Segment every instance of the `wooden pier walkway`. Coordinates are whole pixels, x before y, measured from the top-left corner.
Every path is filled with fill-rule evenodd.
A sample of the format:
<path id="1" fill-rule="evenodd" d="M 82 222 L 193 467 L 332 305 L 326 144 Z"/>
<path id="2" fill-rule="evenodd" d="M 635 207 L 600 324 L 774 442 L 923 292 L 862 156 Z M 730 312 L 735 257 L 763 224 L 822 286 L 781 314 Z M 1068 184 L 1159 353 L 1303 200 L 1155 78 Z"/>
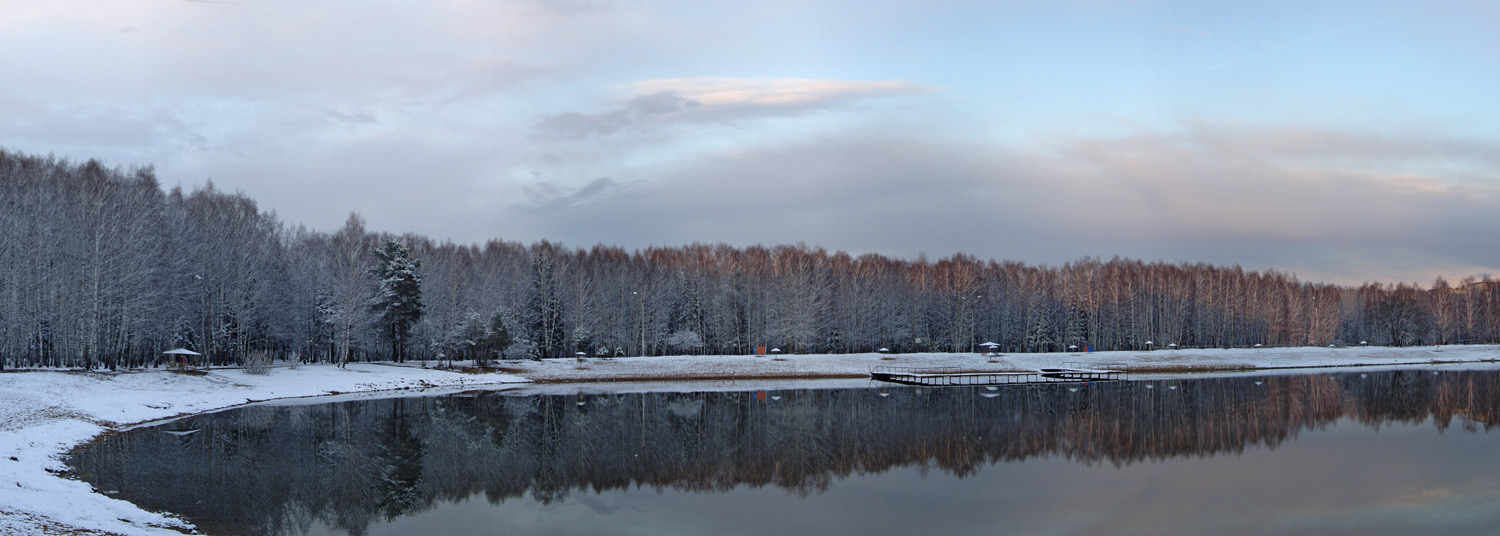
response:
<path id="1" fill-rule="evenodd" d="M 1125 380 L 1127 374 L 1121 370 L 1081 367 L 1046 368 L 1031 372 L 990 372 L 956 368 L 878 366 L 871 370 L 870 377 L 875 380 L 911 385 L 928 386 L 964 386 L 1104 381 Z"/>

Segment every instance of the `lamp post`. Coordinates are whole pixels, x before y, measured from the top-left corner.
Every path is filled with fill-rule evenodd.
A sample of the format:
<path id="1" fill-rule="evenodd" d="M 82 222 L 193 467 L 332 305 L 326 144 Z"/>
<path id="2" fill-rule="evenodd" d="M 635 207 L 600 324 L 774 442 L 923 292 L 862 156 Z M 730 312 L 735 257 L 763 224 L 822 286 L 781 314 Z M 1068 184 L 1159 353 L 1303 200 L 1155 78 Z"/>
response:
<path id="1" fill-rule="evenodd" d="M 970 304 L 969 317 L 969 341 L 970 345 L 969 352 L 973 353 L 974 344 L 973 341 L 975 336 L 977 311 L 976 311 L 980 301 L 985 295 L 974 295 L 974 302 Z"/>

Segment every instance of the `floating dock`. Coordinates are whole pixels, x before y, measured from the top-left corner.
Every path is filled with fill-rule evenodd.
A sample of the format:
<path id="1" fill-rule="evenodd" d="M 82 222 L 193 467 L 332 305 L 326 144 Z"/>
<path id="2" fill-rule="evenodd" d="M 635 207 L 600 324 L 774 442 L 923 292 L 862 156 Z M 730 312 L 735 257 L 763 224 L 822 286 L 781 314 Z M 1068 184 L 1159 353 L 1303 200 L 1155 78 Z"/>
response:
<path id="1" fill-rule="evenodd" d="M 871 370 L 870 377 L 875 380 L 911 385 L 928 386 L 964 386 L 1077 382 L 1113 381 L 1126 379 L 1126 373 L 1120 370 L 1078 367 L 1046 368 L 1031 372 L 989 372 L 958 368 L 908 367 L 880 366 Z"/>

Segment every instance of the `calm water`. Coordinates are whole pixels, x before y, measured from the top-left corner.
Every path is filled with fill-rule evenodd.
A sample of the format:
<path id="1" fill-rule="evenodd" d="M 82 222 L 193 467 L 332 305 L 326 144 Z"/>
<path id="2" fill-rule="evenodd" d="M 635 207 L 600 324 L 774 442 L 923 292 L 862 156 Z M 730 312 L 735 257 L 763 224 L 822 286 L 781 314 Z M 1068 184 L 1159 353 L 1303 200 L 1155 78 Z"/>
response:
<path id="1" fill-rule="evenodd" d="M 1500 371 L 1407 370 L 1378 372 L 941 389 L 872 386 L 866 389 L 540 396 L 475 394 L 293 406 L 254 406 L 111 436 L 77 450 L 71 462 L 78 477 L 148 509 L 177 512 L 211 534 L 965 534 L 1492 534 L 1500 525 L 1500 434 L 1489 431 L 1500 416 Z M 197 429 L 185 437 L 165 432 Z"/>

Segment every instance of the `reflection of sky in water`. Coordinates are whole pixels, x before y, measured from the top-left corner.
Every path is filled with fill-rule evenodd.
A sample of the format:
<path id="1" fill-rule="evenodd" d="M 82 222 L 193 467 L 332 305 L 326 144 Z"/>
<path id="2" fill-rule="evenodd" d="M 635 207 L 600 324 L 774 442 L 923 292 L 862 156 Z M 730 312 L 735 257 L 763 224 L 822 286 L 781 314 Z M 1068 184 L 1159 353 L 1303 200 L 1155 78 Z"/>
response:
<path id="1" fill-rule="evenodd" d="M 1377 430 L 1343 419 L 1323 430 L 1302 430 L 1297 437 L 1273 450 L 1255 446 L 1234 454 L 1140 462 L 1117 468 L 1107 463 L 1088 466 L 1058 456 L 988 466 L 966 478 L 908 467 L 835 481 L 827 491 L 803 497 L 775 487 L 739 488 L 729 493 L 696 493 L 646 488 L 601 493 L 581 492 L 551 506 L 516 498 L 494 507 L 479 497 L 371 528 L 370 535 L 435 534 L 905 534 L 943 533 L 1110 534 L 1490 534 L 1500 523 L 1500 435 L 1451 429 L 1440 433 L 1429 422 L 1418 425 L 1392 424 Z"/>
<path id="2" fill-rule="evenodd" d="M 1500 371 L 1442 372 L 1406 370 L 1367 373 L 1180 378 L 1097 384 L 966 388 L 784 389 L 769 397 L 747 392 L 508 396 L 469 394 L 303 405 L 258 405 L 113 435 L 79 450 L 71 461 L 80 479 L 148 509 L 178 512 L 210 534 L 322 534 L 396 534 L 1086 534 L 1490 534 L 1500 523 L 1499 434 L 1483 430 L 1500 421 Z M 162 431 L 202 429 L 185 437 Z"/>

